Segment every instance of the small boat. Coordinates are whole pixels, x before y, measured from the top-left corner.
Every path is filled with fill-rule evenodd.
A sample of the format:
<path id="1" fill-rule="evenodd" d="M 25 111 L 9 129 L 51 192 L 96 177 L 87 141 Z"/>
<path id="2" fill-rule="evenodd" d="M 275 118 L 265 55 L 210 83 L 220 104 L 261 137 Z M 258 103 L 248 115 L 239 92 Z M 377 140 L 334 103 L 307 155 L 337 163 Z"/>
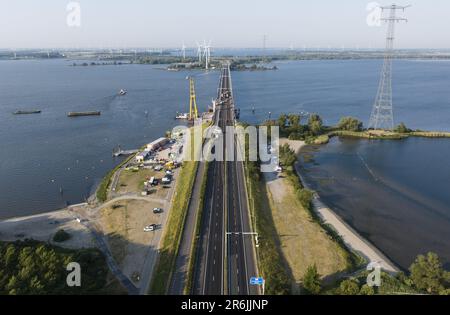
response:
<path id="1" fill-rule="evenodd" d="M 88 116 L 97 116 L 101 115 L 101 112 L 99 111 L 90 111 L 88 112 L 69 112 L 67 116 L 70 117 Z"/>
<path id="2" fill-rule="evenodd" d="M 18 110 L 13 113 L 14 115 L 31 114 L 36 114 L 41 113 L 41 110 Z"/>
<path id="3" fill-rule="evenodd" d="M 122 89 L 121 89 L 118 94 L 119 96 L 123 96 L 127 94 L 127 91 Z"/>
<path id="4" fill-rule="evenodd" d="M 177 113 L 176 117 L 174 118 L 177 119 L 181 120 L 185 119 L 188 119 L 188 115 L 189 117 L 188 113 Z"/>

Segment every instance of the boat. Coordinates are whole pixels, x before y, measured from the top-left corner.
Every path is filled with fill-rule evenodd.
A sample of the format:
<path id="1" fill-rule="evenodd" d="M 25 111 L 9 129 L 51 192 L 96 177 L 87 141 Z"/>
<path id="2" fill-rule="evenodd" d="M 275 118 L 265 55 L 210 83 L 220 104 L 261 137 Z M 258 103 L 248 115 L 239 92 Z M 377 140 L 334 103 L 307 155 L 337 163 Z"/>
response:
<path id="1" fill-rule="evenodd" d="M 41 113 L 41 110 L 18 110 L 13 113 L 14 115 L 29 114 L 36 114 Z"/>
<path id="2" fill-rule="evenodd" d="M 175 118 L 180 120 L 187 119 L 188 119 L 188 115 L 189 117 L 188 113 L 177 113 L 176 117 Z"/>
<path id="3" fill-rule="evenodd" d="M 101 115 L 101 112 L 99 111 L 88 111 L 86 112 L 69 112 L 67 116 L 70 117 L 88 116 L 97 116 Z"/>
<path id="4" fill-rule="evenodd" d="M 127 91 L 122 89 L 121 89 L 118 94 L 119 96 L 123 96 L 127 94 Z"/>

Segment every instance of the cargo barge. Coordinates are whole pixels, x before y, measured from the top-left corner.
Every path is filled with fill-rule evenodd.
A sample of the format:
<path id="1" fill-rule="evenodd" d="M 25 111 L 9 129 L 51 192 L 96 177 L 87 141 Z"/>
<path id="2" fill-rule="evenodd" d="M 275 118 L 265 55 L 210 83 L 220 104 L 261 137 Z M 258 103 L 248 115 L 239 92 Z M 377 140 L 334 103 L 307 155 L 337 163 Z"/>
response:
<path id="1" fill-rule="evenodd" d="M 90 111 L 86 112 L 70 112 L 66 115 L 69 117 L 73 117 L 88 116 L 97 116 L 101 115 L 101 112 L 99 111 Z"/>
<path id="2" fill-rule="evenodd" d="M 15 115 L 32 114 L 37 114 L 41 113 L 41 110 L 19 110 L 12 113 Z"/>

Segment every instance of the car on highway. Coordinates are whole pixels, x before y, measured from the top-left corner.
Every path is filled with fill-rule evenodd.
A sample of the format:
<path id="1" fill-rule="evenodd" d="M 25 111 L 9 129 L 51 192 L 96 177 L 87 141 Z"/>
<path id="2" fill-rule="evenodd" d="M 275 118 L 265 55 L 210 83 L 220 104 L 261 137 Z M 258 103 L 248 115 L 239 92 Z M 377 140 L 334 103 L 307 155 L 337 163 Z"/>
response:
<path id="1" fill-rule="evenodd" d="M 148 232 L 155 231 L 156 229 L 156 224 L 151 224 L 145 227 L 144 228 L 144 232 Z"/>
<path id="2" fill-rule="evenodd" d="M 157 208 L 153 208 L 153 213 L 158 214 L 163 212 L 163 209 L 159 208 L 155 207 Z"/>

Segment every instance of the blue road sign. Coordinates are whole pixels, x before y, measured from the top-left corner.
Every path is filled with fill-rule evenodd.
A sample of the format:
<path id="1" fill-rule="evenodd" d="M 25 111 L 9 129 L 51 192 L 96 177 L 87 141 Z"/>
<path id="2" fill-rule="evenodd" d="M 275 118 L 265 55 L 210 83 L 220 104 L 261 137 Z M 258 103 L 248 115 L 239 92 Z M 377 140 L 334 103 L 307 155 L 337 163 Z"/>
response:
<path id="1" fill-rule="evenodd" d="M 261 277 L 251 277 L 250 280 L 250 284 L 253 285 L 263 285 L 264 281 L 265 280 Z"/>

